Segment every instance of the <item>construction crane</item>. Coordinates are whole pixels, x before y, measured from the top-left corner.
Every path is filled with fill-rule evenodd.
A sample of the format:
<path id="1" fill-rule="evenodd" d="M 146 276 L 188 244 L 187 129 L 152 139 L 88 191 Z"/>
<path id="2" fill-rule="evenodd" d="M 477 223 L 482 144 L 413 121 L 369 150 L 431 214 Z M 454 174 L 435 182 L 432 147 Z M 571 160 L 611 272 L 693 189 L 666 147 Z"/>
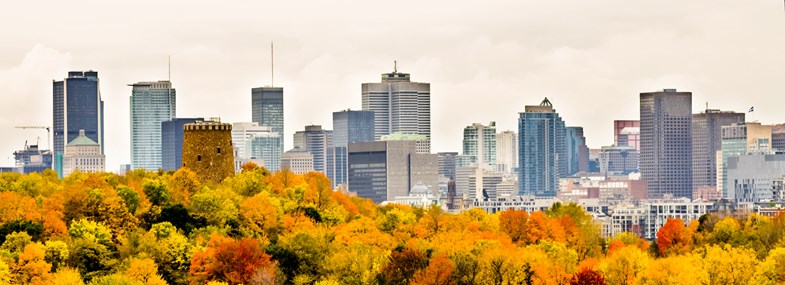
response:
<path id="1" fill-rule="evenodd" d="M 47 147 L 49 150 L 53 150 L 51 149 L 50 132 L 50 127 L 44 126 L 18 126 L 15 128 L 24 129 L 45 129 L 47 132 Z"/>

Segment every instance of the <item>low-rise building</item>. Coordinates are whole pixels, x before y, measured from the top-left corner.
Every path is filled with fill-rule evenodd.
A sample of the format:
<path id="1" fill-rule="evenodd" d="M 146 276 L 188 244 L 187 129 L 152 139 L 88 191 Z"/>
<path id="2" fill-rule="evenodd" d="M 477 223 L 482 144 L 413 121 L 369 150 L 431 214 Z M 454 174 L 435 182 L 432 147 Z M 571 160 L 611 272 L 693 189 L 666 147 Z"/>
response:
<path id="1" fill-rule="evenodd" d="M 101 146 L 96 142 L 86 136 L 84 130 L 80 130 L 79 135 L 65 146 L 65 153 L 63 157 L 63 177 L 65 177 L 76 171 L 83 172 L 101 172 L 105 171 L 105 156 L 101 152 Z"/>

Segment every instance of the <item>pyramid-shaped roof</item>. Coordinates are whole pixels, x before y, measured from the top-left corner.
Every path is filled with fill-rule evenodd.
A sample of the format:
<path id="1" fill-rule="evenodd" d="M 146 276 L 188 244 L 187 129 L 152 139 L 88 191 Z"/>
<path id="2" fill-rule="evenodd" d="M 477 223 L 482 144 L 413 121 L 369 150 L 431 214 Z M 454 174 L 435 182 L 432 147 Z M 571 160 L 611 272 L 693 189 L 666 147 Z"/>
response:
<path id="1" fill-rule="evenodd" d="M 84 130 L 80 130 L 79 134 L 80 135 L 66 145 L 71 146 L 92 146 L 99 145 L 98 143 L 89 138 L 85 135 Z"/>

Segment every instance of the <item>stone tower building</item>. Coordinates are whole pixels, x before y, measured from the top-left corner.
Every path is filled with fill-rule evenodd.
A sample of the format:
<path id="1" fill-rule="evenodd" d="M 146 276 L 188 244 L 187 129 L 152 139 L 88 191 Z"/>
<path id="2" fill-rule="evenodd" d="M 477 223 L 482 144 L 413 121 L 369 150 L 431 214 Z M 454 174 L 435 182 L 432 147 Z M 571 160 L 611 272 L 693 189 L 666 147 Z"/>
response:
<path id="1" fill-rule="evenodd" d="M 231 132 L 232 128 L 231 124 L 216 122 L 198 122 L 184 125 L 184 132 L 182 166 L 188 168 L 196 173 L 201 181 L 219 183 L 227 177 L 232 176 L 235 172 Z"/>

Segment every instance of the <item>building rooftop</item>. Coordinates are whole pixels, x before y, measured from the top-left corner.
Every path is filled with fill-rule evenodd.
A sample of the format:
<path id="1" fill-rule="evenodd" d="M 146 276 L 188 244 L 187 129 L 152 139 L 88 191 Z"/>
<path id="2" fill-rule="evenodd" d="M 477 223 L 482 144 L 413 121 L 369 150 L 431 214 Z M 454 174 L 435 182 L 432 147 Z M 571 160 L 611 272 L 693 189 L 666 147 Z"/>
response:
<path id="1" fill-rule="evenodd" d="M 94 146 L 99 145 L 99 144 L 86 136 L 84 130 L 80 130 L 79 132 L 79 136 L 67 144 L 67 146 Z"/>

